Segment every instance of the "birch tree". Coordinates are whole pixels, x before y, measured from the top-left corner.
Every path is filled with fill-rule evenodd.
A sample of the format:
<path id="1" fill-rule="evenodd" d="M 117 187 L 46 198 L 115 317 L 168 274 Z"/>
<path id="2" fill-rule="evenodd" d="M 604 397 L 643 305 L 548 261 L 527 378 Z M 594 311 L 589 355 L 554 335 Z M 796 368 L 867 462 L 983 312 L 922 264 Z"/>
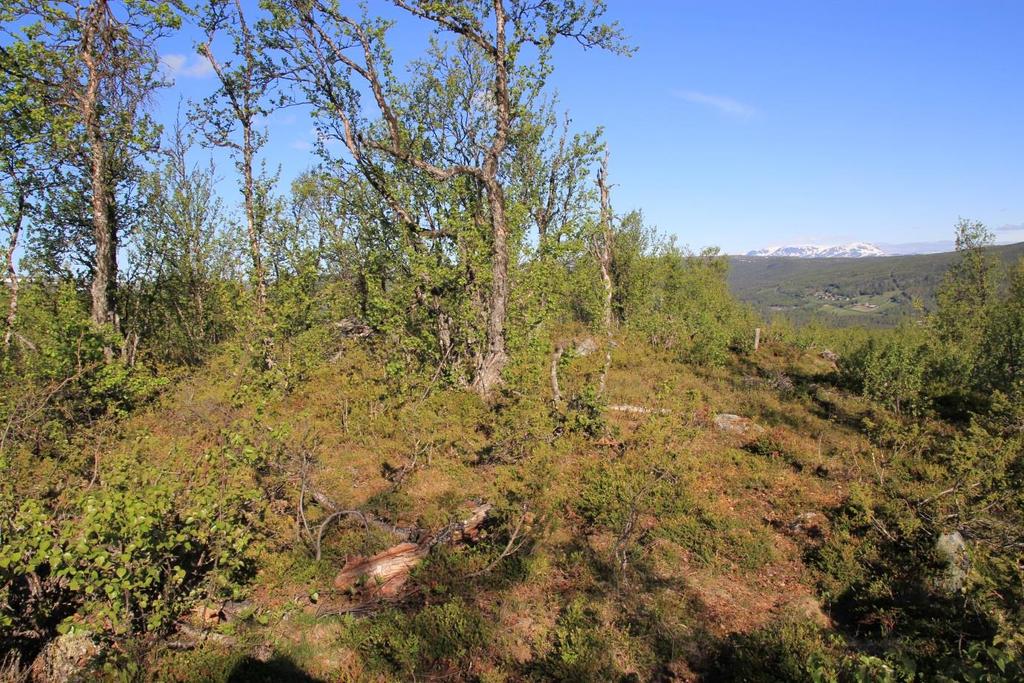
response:
<path id="1" fill-rule="evenodd" d="M 509 213 L 508 184 L 522 125 L 537 102 L 552 68 L 552 48 L 561 39 L 573 40 L 584 46 L 626 52 L 618 26 L 601 22 L 606 7 L 600 2 L 533 3 L 520 0 L 457 0 L 443 3 L 407 0 L 392 0 L 392 5 L 406 15 L 425 21 L 437 41 L 445 40 L 467 55 L 464 61 L 480 63 L 482 77 L 468 109 L 457 110 L 452 96 L 447 109 L 428 113 L 451 122 L 440 130 L 470 132 L 473 140 L 462 140 L 460 147 L 471 150 L 471 158 L 453 158 L 435 154 L 436 136 L 421 136 L 401 101 L 410 88 L 395 75 L 386 41 L 389 23 L 348 14 L 336 0 L 282 1 L 276 5 L 277 45 L 290 54 L 286 68 L 299 78 L 317 109 L 337 119 L 340 138 L 356 166 L 402 222 L 413 227 L 423 220 L 388 183 L 373 158 L 385 157 L 401 172 L 415 174 L 441 186 L 459 182 L 478 189 L 483 203 L 481 217 L 488 227 L 488 289 L 485 302 L 484 339 L 474 364 L 473 388 L 488 399 L 500 385 L 502 372 L 507 362 L 506 329 L 510 286 L 510 240 L 513 228 Z M 373 104 L 365 110 L 360 99 L 365 91 Z M 465 88 L 465 82 L 452 86 Z"/>
<path id="2" fill-rule="evenodd" d="M 267 272 L 264 257 L 267 212 L 265 205 L 270 183 L 266 178 L 258 176 L 254 168 L 257 154 L 266 142 L 266 134 L 259 129 L 259 123 L 274 111 L 268 93 L 275 81 L 275 75 L 259 34 L 249 22 L 240 0 L 212 0 L 203 10 L 201 25 L 206 32 L 205 41 L 198 45 L 198 51 L 210 64 L 218 80 L 218 89 L 203 101 L 194 116 L 203 131 L 208 145 L 229 150 L 235 161 L 243 203 L 257 324 L 262 334 L 263 363 L 266 368 L 273 365 L 273 340 L 268 328 L 267 293 Z M 226 35 L 232 44 L 226 57 L 215 54 L 214 43 L 218 35 Z"/>
<path id="3" fill-rule="evenodd" d="M 33 201 L 41 188 L 43 175 L 36 163 L 37 154 L 34 148 L 39 139 L 38 118 L 31 116 L 26 107 L 26 93 L 18 91 L 17 86 L 9 81 L 0 89 L 0 234 L 4 234 L 4 279 L 8 288 L 8 298 L 3 337 L 3 353 L 9 355 L 16 327 L 20 285 L 16 262 L 16 255 L 22 243 L 27 221 L 33 209 Z"/>
<path id="4" fill-rule="evenodd" d="M 152 92 L 163 84 L 155 45 L 157 40 L 180 26 L 180 13 L 186 11 L 180 0 L 115 3 L 108 0 L 60 0 L 46 1 L 10 0 L 4 7 L 5 30 L 11 42 L 0 50 L 0 68 L 8 77 L 39 92 L 32 106 L 41 107 L 50 122 L 50 151 L 73 184 L 80 177 L 90 230 L 88 263 L 90 278 L 91 319 L 97 324 L 119 327 L 117 312 L 118 247 L 124 206 L 120 206 L 124 185 L 132 180 L 137 158 L 156 149 L 157 128 L 143 110 Z"/>
<path id="5" fill-rule="evenodd" d="M 598 394 L 603 396 L 610 368 L 613 339 L 613 281 L 612 277 L 613 219 L 610 197 L 610 186 L 608 182 L 608 154 L 606 153 L 597 177 L 600 197 L 600 216 L 598 229 L 593 238 L 593 248 L 600 270 L 604 292 L 602 321 L 605 334 L 605 360 L 599 383 Z"/>

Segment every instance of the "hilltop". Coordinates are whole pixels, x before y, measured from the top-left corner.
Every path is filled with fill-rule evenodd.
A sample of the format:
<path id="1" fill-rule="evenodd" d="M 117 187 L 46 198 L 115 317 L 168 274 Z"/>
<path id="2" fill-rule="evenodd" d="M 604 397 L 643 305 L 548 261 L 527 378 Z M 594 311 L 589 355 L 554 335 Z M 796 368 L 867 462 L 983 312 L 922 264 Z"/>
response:
<path id="1" fill-rule="evenodd" d="M 1019 353 L 1024 270 L 1005 295 L 990 291 L 986 317 L 964 326 L 964 310 L 986 310 L 961 263 L 957 283 L 965 297 L 944 299 L 934 327 L 966 336 L 956 347 L 912 327 L 890 335 L 801 329 L 759 321 L 727 296 L 721 257 L 660 251 L 634 254 L 632 280 L 620 279 L 623 323 L 605 329 L 578 320 L 528 328 L 500 391 L 486 397 L 427 363 L 402 362 L 389 333 L 352 319 L 310 321 L 275 339 L 273 367 L 262 366 L 263 341 L 243 332 L 218 346 L 201 364 L 161 370 L 103 362 L 102 340 L 65 321 L 43 352 L 68 357 L 70 378 L 9 393 L 0 501 L 0 633 L 10 648 L 3 680 L 65 681 L 53 671 L 151 681 L 632 680 L 727 681 L 878 680 L 899 666 L 900 680 L 953 667 L 958 681 L 975 671 L 1022 672 L 1015 645 L 1020 601 L 1013 562 L 1024 525 Z M 761 348 L 752 348 L 752 326 L 762 325 Z"/>
<path id="2" fill-rule="evenodd" d="M 784 624 L 800 647 L 823 648 L 815 629 L 833 627 L 819 600 L 816 573 L 805 558 L 827 538 L 828 521 L 856 481 L 871 444 L 854 429 L 835 421 L 836 411 L 861 411 L 868 405 L 811 382 L 834 367 L 815 352 L 798 353 L 780 341 L 768 341 L 758 356 L 736 357 L 726 368 L 702 370 L 683 364 L 636 338 L 615 354 L 605 408 L 569 407 L 568 422 L 553 421 L 544 387 L 494 414 L 472 394 L 452 389 L 414 397 L 396 392 L 384 369 L 358 341 L 333 345 L 287 393 L 259 394 L 239 382 L 246 370 L 225 357 L 181 382 L 156 405 L 127 421 L 112 441 L 104 428 L 89 437 L 87 448 L 104 451 L 97 470 L 104 478 L 127 463 L 141 463 L 166 481 L 238 480 L 240 464 L 253 470 L 241 480 L 260 494 L 248 512 L 256 534 L 243 554 L 258 558 L 257 571 L 234 601 L 205 601 L 180 620 L 179 633 L 147 654 L 143 667 L 157 680 L 393 680 L 435 675 L 454 680 L 600 680 L 627 675 L 684 680 L 719 676 L 725 660 L 756 667 L 745 648 L 750 637 L 782 649 L 770 634 Z M 361 587 L 337 590 L 334 577 L 355 557 L 368 557 L 409 540 L 432 538 L 482 504 L 494 506 L 481 535 L 469 543 L 434 547 L 401 590 L 383 600 Z M 560 372 L 563 392 L 581 392 L 601 360 L 576 353 Z M 359 513 L 328 523 L 335 506 Z M 739 414 L 735 425 L 715 419 L 721 414 Z M 593 342 L 583 335 L 572 346 L 584 350 Z"/>

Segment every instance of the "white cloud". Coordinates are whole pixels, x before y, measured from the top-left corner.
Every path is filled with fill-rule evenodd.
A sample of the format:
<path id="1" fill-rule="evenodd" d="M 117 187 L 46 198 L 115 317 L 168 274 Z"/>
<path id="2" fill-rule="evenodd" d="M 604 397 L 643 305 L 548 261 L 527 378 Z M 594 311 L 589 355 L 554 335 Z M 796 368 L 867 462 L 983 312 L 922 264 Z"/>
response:
<path id="1" fill-rule="evenodd" d="M 1024 222 L 1019 224 L 1006 224 L 995 229 L 998 232 L 1013 232 L 1024 231 Z"/>
<path id="2" fill-rule="evenodd" d="M 186 62 L 186 58 L 184 55 L 171 53 L 160 56 L 160 60 L 164 67 L 172 74 L 179 72 Z"/>
<path id="3" fill-rule="evenodd" d="M 742 118 L 747 118 L 755 114 L 756 110 L 752 107 L 729 97 L 716 95 L 690 90 L 675 90 L 672 94 L 677 98 L 695 104 L 712 108 L 725 115 Z"/>
<path id="4" fill-rule="evenodd" d="M 160 57 L 161 62 L 168 73 L 171 77 L 204 78 L 213 73 L 213 66 L 206 58 L 197 55 L 191 58 L 186 55 L 175 53 L 168 53 Z"/>
<path id="5" fill-rule="evenodd" d="M 312 149 L 312 144 L 305 140 L 299 139 L 295 139 L 290 145 L 291 148 L 296 150 L 303 151 L 308 151 Z"/>

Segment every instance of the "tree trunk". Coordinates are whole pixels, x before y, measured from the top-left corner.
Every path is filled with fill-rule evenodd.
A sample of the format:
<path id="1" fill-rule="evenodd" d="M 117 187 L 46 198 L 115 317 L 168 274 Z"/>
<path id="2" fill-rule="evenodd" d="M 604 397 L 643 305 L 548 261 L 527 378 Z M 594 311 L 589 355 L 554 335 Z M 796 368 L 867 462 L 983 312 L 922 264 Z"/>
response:
<path id="1" fill-rule="evenodd" d="M 253 279 L 255 287 L 257 314 L 260 319 L 264 318 L 266 303 L 266 280 L 262 260 L 260 238 L 256 223 L 255 208 L 255 185 L 253 175 L 253 155 L 252 132 L 251 124 L 243 123 L 243 165 L 244 185 L 243 192 L 250 252 L 253 270 Z"/>
<path id="2" fill-rule="evenodd" d="M 266 305 L 267 297 L 266 276 L 262 259 L 261 246 L 261 231 L 258 230 L 255 205 L 255 183 L 253 175 L 253 165 L 254 147 L 252 138 L 253 134 L 251 121 L 243 121 L 243 192 L 251 261 L 253 270 L 252 277 L 255 290 L 257 324 L 260 331 L 264 370 L 272 368 L 274 363 L 273 339 L 267 328 L 267 314 Z"/>
<path id="3" fill-rule="evenodd" d="M 254 290 L 257 333 L 261 338 L 263 368 L 268 370 L 274 366 L 274 343 L 268 323 L 267 304 L 267 277 L 262 257 L 262 235 L 264 226 L 256 215 L 256 184 L 253 174 L 254 156 L 261 144 L 254 132 L 254 118 L 261 110 L 259 103 L 266 85 L 257 75 L 260 51 L 246 22 L 241 2 L 234 0 L 235 15 L 238 25 L 228 32 L 233 35 L 241 65 L 234 73 L 226 73 L 223 66 L 215 59 L 210 46 L 213 41 L 215 30 L 208 31 L 207 41 L 199 46 L 199 51 L 209 62 L 221 85 L 222 91 L 228 100 L 234 118 L 240 126 L 241 134 L 240 145 L 217 137 L 213 144 L 231 149 L 233 154 L 240 152 L 242 159 L 236 162 L 240 167 L 246 224 L 252 270 L 251 279 Z"/>
<path id="4" fill-rule="evenodd" d="M 91 319 L 98 325 L 111 324 L 116 326 L 115 307 L 115 292 L 117 273 L 117 242 L 116 227 L 113 220 L 113 192 L 109 185 L 107 170 L 108 163 L 98 110 L 101 76 L 95 54 L 91 52 L 93 39 L 103 18 L 104 6 L 100 3 L 90 8 L 87 28 L 83 42 L 82 59 L 86 67 L 87 81 L 80 103 L 89 152 L 94 259 L 91 289 Z"/>
<path id="5" fill-rule="evenodd" d="M 498 176 L 501 158 L 505 151 L 512 117 L 508 75 L 508 52 L 506 40 L 506 15 L 503 0 L 493 0 L 495 25 L 494 62 L 495 67 L 494 90 L 496 109 L 496 128 L 494 140 L 487 153 L 481 174 L 490 210 L 492 245 L 492 279 L 488 305 L 488 315 L 486 331 L 486 347 L 475 377 L 474 386 L 483 398 L 490 399 L 501 382 L 501 374 L 507 362 L 505 343 L 505 325 L 509 285 L 508 228 L 504 190 Z"/>
<path id="6" fill-rule="evenodd" d="M 610 190 L 607 182 L 608 164 L 608 155 L 606 154 L 598 175 L 601 205 L 601 228 L 596 249 L 605 292 L 603 316 L 603 323 L 606 337 L 605 344 L 605 362 L 599 383 L 598 396 L 603 395 L 606 387 L 607 377 L 611 363 L 611 353 L 613 340 L 612 325 L 612 308 L 613 288 L 611 275 L 612 259 L 612 215 L 610 201 Z"/>
<path id="7" fill-rule="evenodd" d="M 558 366 L 565 349 L 562 344 L 558 344 L 552 357 L 550 368 L 550 380 L 552 391 L 553 402 L 556 407 L 560 407 L 562 400 L 562 396 L 559 383 L 558 374 Z"/>
<path id="8" fill-rule="evenodd" d="M 96 168 L 104 165 L 104 151 L 100 151 L 93 156 L 99 156 L 98 160 L 93 161 L 92 200 L 93 217 L 94 261 L 93 281 L 91 286 L 92 318 L 98 325 L 109 324 L 118 327 L 118 321 L 115 313 L 117 268 L 117 243 L 116 228 L 112 219 L 112 199 L 106 185 L 105 172 Z"/>
<path id="9" fill-rule="evenodd" d="M 501 381 L 501 374 L 507 361 L 505 345 L 505 325 L 509 285 L 508 265 L 509 261 L 507 244 L 508 230 L 503 189 L 497 179 L 490 179 L 487 184 L 488 200 L 491 212 L 492 234 L 492 279 L 488 305 L 488 316 L 486 330 L 486 347 L 474 380 L 474 386 L 483 398 L 490 398 Z"/>
<path id="10" fill-rule="evenodd" d="M 14 253 L 17 247 L 22 227 L 26 205 L 26 195 L 23 188 L 18 188 L 17 206 L 10 230 L 10 237 L 6 255 L 6 267 L 9 283 L 9 292 L 10 296 L 3 343 L 4 353 L 9 353 L 11 341 L 13 337 L 17 314 L 18 305 L 19 283 L 14 258 Z"/>

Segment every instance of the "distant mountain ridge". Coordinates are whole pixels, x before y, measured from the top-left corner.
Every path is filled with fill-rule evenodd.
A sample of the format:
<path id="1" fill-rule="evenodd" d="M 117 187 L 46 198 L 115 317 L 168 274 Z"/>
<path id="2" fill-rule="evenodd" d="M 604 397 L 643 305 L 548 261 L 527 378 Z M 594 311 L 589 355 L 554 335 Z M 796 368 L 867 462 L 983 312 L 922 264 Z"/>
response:
<path id="1" fill-rule="evenodd" d="M 927 311 L 934 310 L 936 290 L 950 265 L 960 257 L 954 252 L 907 255 L 888 255 L 876 258 L 804 258 L 780 256 L 729 256 L 729 285 L 735 297 L 750 304 L 766 318 L 782 315 L 795 322 L 821 321 L 831 325 L 895 326 L 905 321 L 921 318 L 919 304 Z M 1004 286 L 1008 279 L 1006 275 L 1024 255 L 1024 242 L 995 246 L 985 249 L 1002 260 Z"/>
<path id="2" fill-rule="evenodd" d="M 823 258 L 857 258 L 885 256 L 886 252 L 874 244 L 862 242 L 855 242 L 844 245 L 827 246 L 809 245 L 797 245 L 773 247 L 747 252 L 746 256 L 765 257 Z"/>

